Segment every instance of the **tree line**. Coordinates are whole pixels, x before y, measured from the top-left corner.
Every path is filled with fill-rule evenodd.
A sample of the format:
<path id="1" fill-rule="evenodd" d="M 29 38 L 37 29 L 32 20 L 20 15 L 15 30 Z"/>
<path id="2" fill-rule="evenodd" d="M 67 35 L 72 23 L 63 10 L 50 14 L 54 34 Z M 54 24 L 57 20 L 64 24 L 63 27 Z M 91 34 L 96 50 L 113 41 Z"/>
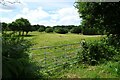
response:
<path id="1" fill-rule="evenodd" d="M 93 35 L 100 34 L 104 34 L 104 31 L 101 32 L 98 28 L 86 27 L 88 26 L 84 27 L 83 25 L 77 25 L 79 26 L 73 25 L 61 25 L 51 26 L 53 27 L 49 26 L 46 26 L 37 24 L 35 25 L 31 25 L 31 24 L 28 19 L 22 18 L 18 18 L 20 19 L 17 19 L 14 21 L 10 23 L 2 22 L 2 30 L 5 31 L 5 30 L 8 31 L 19 32 L 19 35 L 25 35 L 25 32 L 27 36 L 28 32 L 36 31 L 43 32 L 52 33 L 53 32 L 62 34 L 71 33 L 79 34 L 80 33 L 86 35 Z"/>

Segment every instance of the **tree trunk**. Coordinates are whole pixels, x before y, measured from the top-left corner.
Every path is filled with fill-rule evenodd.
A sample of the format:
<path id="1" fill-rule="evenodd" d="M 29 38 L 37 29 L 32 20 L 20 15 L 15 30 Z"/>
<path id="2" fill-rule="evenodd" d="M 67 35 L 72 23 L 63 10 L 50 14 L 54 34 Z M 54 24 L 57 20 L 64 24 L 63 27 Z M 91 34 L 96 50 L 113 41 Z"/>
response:
<path id="1" fill-rule="evenodd" d="M 26 35 L 28 35 L 28 31 L 26 31 Z"/>
<path id="2" fill-rule="evenodd" d="M 21 35 L 21 31 L 19 31 L 19 37 Z"/>
<path id="3" fill-rule="evenodd" d="M 24 31 L 23 30 L 22 35 L 24 35 Z"/>

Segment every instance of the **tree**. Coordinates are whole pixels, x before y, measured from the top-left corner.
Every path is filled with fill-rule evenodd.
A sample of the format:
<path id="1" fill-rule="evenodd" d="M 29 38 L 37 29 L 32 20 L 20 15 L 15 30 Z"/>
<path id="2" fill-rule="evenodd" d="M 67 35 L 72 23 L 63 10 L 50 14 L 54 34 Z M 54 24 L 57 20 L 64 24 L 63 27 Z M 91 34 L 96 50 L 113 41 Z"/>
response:
<path id="1" fill-rule="evenodd" d="M 49 27 L 50 28 L 46 28 L 45 31 L 45 32 L 49 33 L 53 32 L 53 28 Z"/>
<path id="2" fill-rule="evenodd" d="M 31 25 L 31 31 L 37 31 L 38 30 L 40 26 L 38 24 L 36 25 Z"/>
<path id="3" fill-rule="evenodd" d="M 74 27 L 69 31 L 72 33 L 76 33 L 77 34 L 81 33 L 82 29 L 79 27 Z"/>
<path id="4" fill-rule="evenodd" d="M 73 27 L 77 27 L 79 26 L 71 25 L 55 25 L 57 26 L 53 26 L 54 31 L 56 28 L 63 28 L 69 32 L 70 32 L 70 31 Z"/>
<path id="5" fill-rule="evenodd" d="M 43 25 L 39 25 L 39 27 L 38 31 L 41 32 L 45 31 L 45 26 Z"/>
<path id="6" fill-rule="evenodd" d="M 107 2 L 101 3 L 102 2 L 92 3 L 93 2 L 88 3 L 84 3 L 76 2 L 76 3 L 75 7 L 77 8 L 81 18 L 83 19 L 82 25 L 84 25 L 84 27 L 97 27 L 102 30 L 106 30 L 106 31 L 110 33 L 108 34 L 114 34 L 115 36 L 115 34 L 119 35 L 120 33 L 120 26 L 119 28 L 120 24 L 120 16 L 119 18 L 120 14 L 120 3 L 113 2 L 105 3 Z"/>
<path id="7" fill-rule="evenodd" d="M 2 30 L 6 30 L 7 28 L 7 23 L 3 22 L 2 23 Z"/>
<path id="8" fill-rule="evenodd" d="M 29 20 L 22 18 L 18 19 L 15 20 L 15 21 L 18 27 L 20 32 L 22 31 L 22 35 L 24 35 L 24 32 L 26 32 L 26 36 L 31 29 L 31 25 L 29 21 Z"/>
<path id="9" fill-rule="evenodd" d="M 19 30 L 19 28 L 16 22 L 13 22 L 8 24 L 8 28 L 13 31 L 14 31 L 14 32 Z"/>
<path id="10" fill-rule="evenodd" d="M 96 3 L 94 2 L 95 3 L 90 2 L 88 3 L 76 2 L 75 6 L 78 10 L 78 14 L 79 13 L 81 18 L 83 19 L 82 22 L 82 26 L 85 27 L 89 27 L 93 28 L 94 27 L 99 28 L 100 33 L 102 31 L 106 31 L 107 33 L 108 38 L 110 38 L 110 36 L 112 40 L 109 42 L 113 41 L 112 42 L 111 44 L 117 46 L 119 46 L 120 44 L 120 2 L 116 3 L 117 2 L 103 2 L 105 3 L 97 2 Z"/>
<path id="11" fill-rule="evenodd" d="M 61 34 L 65 34 L 69 32 L 65 29 L 63 28 L 55 28 L 55 32 Z"/>

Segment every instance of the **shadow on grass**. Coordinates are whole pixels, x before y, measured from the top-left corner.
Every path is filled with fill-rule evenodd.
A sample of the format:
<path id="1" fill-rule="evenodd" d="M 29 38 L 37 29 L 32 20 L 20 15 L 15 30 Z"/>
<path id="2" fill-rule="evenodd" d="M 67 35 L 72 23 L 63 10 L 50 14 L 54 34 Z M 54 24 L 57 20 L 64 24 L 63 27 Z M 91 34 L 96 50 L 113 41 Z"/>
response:
<path id="1" fill-rule="evenodd" d="M 32 37 L 37 35 L 18 35 L 18 37 Z"/>
<path id="2" fill-rule="evenodd" d="M 105 36 L 103 35 L 99 35 L 95 34 L 97 35 L 91 35 L 93 34 L 90 35 L 84 34 L 84 36 Z"/>

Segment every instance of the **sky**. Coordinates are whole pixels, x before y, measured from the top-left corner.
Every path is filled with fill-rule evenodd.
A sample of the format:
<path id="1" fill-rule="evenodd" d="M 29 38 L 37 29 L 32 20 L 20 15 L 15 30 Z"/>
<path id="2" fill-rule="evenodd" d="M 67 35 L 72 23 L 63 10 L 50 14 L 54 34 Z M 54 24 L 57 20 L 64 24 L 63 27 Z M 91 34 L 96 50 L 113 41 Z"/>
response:
<path id="1" fill-rule="evenodd" d="M 79 15 L 76 8 L 73 6 L 75 1 L 76 0 L 4 0 L 5 2 L 5 3 L 0 0 L 1 4 L 0 2 L 0 20 L 1 22 L 5 22 L 9 23 L 16 20 L 17 19 L 22 17 L 28 19 L 32 25 L 38 24 L 47 26 L 64 25 L 80 25 L 81 21 L 81 18 L 80 20 Z M 11 4 L 9 1 L 13 2 L 17 1 L 18 3 Z"/>

